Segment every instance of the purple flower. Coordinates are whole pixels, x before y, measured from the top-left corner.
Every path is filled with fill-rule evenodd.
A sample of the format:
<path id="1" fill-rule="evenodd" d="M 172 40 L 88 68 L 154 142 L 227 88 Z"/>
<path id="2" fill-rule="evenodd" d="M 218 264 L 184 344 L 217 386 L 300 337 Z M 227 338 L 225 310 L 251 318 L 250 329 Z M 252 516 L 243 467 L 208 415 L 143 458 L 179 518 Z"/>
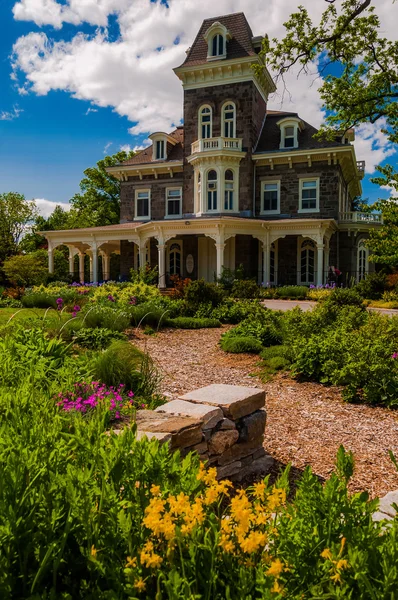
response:
<path id="1" fill-rule="evenodd" d="M 137 300 L 136 297 L 131 296 L 129 302 L 130 305 L 135 305 L 137 304 Z"/>
<path id="2" fill-rule="evenodd" d="M 107 297 L 107 299 L 111 302 L 115 302 L 115 299 L 113 295 L 109 294 Z"/>
<path id="3" fill-rule="evenodd" d="M 396 352 L 394 352 L 391 356 L 392 359 L 398 359 L 398 353 Z"/>
<path id="4" fill-rule="evenodd" d="M 60 310 L 62 309 L 63 305 L 63 299 L 60 297 L 56 299 L 57 309 Z"/>

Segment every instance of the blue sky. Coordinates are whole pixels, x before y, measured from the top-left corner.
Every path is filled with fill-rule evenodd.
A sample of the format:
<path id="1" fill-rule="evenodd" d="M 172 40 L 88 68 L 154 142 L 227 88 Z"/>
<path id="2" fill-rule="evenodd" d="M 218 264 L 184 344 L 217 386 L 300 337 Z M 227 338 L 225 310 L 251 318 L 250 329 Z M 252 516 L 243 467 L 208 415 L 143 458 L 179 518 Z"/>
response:
<path id="1" fill-rule="evenodd" d="M 168 130 L 180 121 L 182 94 L 180 85 L 171 69 L 182 62 L 187 47 L 191 44 L 203 18 L 214 15 L 214 2 L 203 0 L 198 7 L 196 0 L 170 0 L 168 5 L 148 0 L 0 0 L 1 37 L 0 42 L 0 192 L 13 190 L 25 194 L 26 198 L 41 199 L 40 207 L 47 213 L 52 207 L 52 203 L 66 203 L 78 190 L 84 169 L 94 164 L 107 153 L 114 153 L 124 146 L 140 147 L 152 130 Z M 267 16 L 257 0 L 219 0 L 216 11 L 219 15 L 244 9 L 255 35 L 267 31 L 271 35 L 281 35 L 283 21 L 297 6 L 297 0 L 269 0 Z M 369 176 L 378 162 L 397 162 L 379 126 L 364 126 L 357 142 L 357 158 L 367 160 L 368 174 L 363 183 L 364 196 L 374 200 L 380 195 L 388 197 L 388 192 L 368 183 Z M 291 78 L 293 97 L 283 104 L 284 108 L 298 110 L 303 117 L 318 126 L 323 118 L 315 86 L 310 86 L 308 80 Z M 391 6 L 390 0 L 379 0 L 382 13 Z M 268 107 L 281 109 L 280 98 L 275 97 Z M 307 0 L 302 2 L 313 9 L 313 3 Z M 325 8 L 318 3 L 317 10 Z"/>

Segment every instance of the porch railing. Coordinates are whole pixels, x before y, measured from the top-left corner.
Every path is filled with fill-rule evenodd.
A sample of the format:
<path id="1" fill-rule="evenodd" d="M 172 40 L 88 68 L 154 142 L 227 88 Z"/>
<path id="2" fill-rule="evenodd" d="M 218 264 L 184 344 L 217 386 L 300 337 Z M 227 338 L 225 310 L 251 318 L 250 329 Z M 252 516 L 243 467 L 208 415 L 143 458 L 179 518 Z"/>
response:
<path id="1" fill-rule="evenodd" d="M 370 213 L 358 212 L 354 211 L 352 212 L 341 212 L 339 215 L 339 221 L 349 223 L 369 223 L 382 224 L 383 222 L 381 213 Z"/>
<path id="2" fill-rule="evenodd" d="M 242 138 L 233 138 L 215 137 L 213 138 L 201 139 L 196 141 L 191 144 L 191 154 L 202 152 L 217 150 L 223 150 L 242 151 Z"/>

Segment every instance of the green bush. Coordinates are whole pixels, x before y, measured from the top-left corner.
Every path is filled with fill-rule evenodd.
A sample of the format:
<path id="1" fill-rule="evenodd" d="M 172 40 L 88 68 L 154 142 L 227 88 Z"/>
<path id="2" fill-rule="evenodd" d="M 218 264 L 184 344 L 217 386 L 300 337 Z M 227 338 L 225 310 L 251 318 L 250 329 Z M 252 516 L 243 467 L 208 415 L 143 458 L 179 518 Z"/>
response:
<path id="1" fill-rule="evenodd" d="M 215 283 L 209 283 L 202 279 L 191 282 L 185 289 L 185 299 L 190 309 L 195 311 L 203 304 L 210 304 L 214 307 L 219 306 L 223 300 L 225 295 L 223 288 Z"/>
<path id="2" fill-rule="evenodd" d="M 369 299 L 376 300 L 381 298 L 383 294 L 387 287 L 387 275 L 383 273 L 376 272 L 368 274 L 356 285 L 354 289 L 365 299 Z"/>
<path id="3" fill-rule="evenodd" d="M 260 355 L 263 360 L 267 360 L 271 359 L 275 357 L 286 357 L 289 353 L 289 349 L 287 346 L 281 345 L 275 345 L 277 346 L 272 346 L 264 348 L 261 353 Z"/>
<path id="4" fill-rule="evenodd" d="M 260 341 L 258 341 L 255 337 L 251 336 L 239 336 L 235 337 L 222 337 L 220 343 L 221 347 L 225 352 L 234 353 L 249 353 L 258 354 L 262 351 L 263 347 Z"/>
<path id="5" fill-rule="evenodd" d="M 274 297 L 276 298 L 287 299 L 291 298 L 296 299 L 305 299 L 308 294 L 308 288 L 305 286 L 295 286 L 284 286 L 278 287 L 274 289 Z"/>
<path id="6" fill-rule="evenodd" d="M 130 311 L 131 315 L 131 324 L 136 327 L 140 325 L 143 326 L 148 325 L 157 328 L 165 324 L 170 312 L 172 311 L 173 307 L 169 308 L 157 302 L 147 302 L 131 307 Z"/>
<path id="7" fill-rule="evenodd" d="M 102 328 L 121 332 L 127 329 L 130 325 L 130 313 L 124 310 L 120 310 L 112 306 L 94 305 L 89 308 L 82 317 L 82 326 L 89 328 Z"/>
<path id="8" fill-rule="evenodd" d="M 48 275 L 48 268 L 45 261 L 40 254 L 32 253 L 33 254 L 20 255 L 16 255 L 5 259 L 3 263 L 2 268 L 8 280 L 19 286 L 28 286 L 37 285 L 45 282 Z"/>
<path id="9" fill-rule="evenodd" d="M 268 359 L 266 363 L 268 368 L 272 370 L 272 371 L 285 370 L 289 368 L 290 366 L 290 361 L 286 358 L 282 356 L 275 356 L 273 357 Z"/>
<path id="10" fill-rule="evenodd" d="M 23 307 L 28 308 L 57 308 L 56 297 L 51 295 L 46 292 L 31 292 L 24 295 L 21 300 Z"/>
<path id="11" fill-rule="evenodd" d="M 103 349 L 110 345 L 114 340 L 125 340 L 126 338 L 125 334 L 105 328 L 79 328 L 73 337 L 74 343 L 82 347 L 90 349 Z"/>
<path id="12" fill-rule="evenodd" d="M 180 317 L 179 317 L 177 318 L 167 320 L 167 326 L 179 329 L 191 329 L 214 328 L 221 327 L 220 320 L 209 318 Z"/>
<path id="13" fill-rule="evenodd" d="M 235 298 L 241 298 L 252 299 L 260 297 L 260 289 L 256 281 L 252 280 L 236 280 L 233 284 L 231 291 L 231 296 Z"/>
<path id="14" fill-rule="evenodd" d="M 93 364 L 94 378 L 109 386 L 117 386 L 121 383 L 125 385 L 127 390 L 131 390 L 137 395 L 148 399 L 157 394 L 160 380 L 158 372 L 149 356 L 130 343 L 123 341 L 115 341 L 103 352 L 94 358 Z"/>
<path id="15" fill-rule="evenodd" d="M 365 311 L 365 307 L 363 303 L 363 299 L 355 288 L 335 288 L 328 297 L 324 300 L 324 305 L 327 310 L 333 310 L 345 307 L 346 306 L 355 306 L 362 307 Z"/>
<path id="16" fill-rule="evenodd" d="M 281 344 L 283 339 L 281 327 L 281 318 L 280 313 L 261 308 L 261 312 L 256 313 L 254 316 L 250 316 L 244 320 L 234 328 L 225 333 L 222 337 L 227 339 L 241 336 L 246 337 L 248 336 L 256 338 L 264 346 L 272 346 Z"/>

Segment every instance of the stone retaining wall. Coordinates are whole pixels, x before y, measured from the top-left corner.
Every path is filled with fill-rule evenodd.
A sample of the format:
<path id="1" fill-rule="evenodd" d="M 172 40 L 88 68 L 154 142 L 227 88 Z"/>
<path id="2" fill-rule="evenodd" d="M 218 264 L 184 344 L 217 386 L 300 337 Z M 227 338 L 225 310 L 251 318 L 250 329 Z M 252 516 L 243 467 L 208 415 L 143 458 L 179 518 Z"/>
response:
<path id="1" fill-rule="evenodd" d="M 274 461 L 264 450 L 263 445 L 266 420 L 265 401 L 265 392 L 257 388 L 219 384 L 215 384 L 193 391 L 158 408 L 154 411 L 143 410 L 137 412 L 137 437 L 156 438 L 162 442 L 169 442 L 171 450 L 179 449 L 183 455 L 195 450 L 203 461 L 207 461 L 209 466 L 216 466 L 219 478 L 229 478 L 239 481 L 248 475 L 267 473 Z"/>

